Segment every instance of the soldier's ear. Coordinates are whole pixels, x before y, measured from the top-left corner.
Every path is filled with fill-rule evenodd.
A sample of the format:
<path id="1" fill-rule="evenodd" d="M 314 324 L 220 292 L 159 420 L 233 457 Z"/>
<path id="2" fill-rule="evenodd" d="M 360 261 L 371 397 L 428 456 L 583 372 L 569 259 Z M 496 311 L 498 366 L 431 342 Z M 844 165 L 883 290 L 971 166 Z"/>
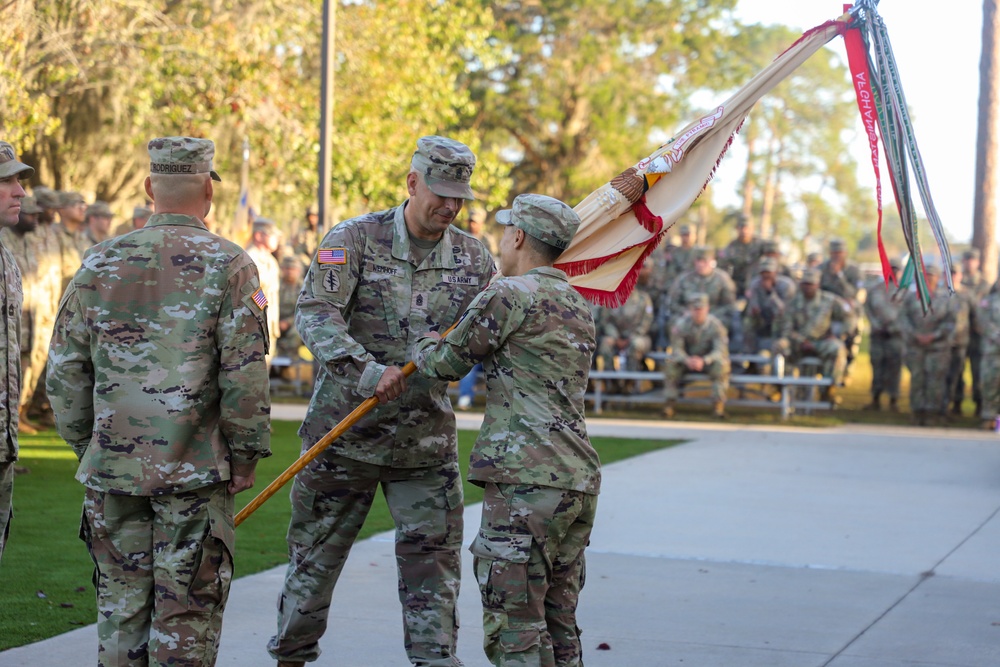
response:
<path id="1" fill-rule="evenodd" d="M 144 181 L 144 190 L 151 201 L 155 201 L 155 200 L 151 186 L 151 179 L 148 175 Z"/>

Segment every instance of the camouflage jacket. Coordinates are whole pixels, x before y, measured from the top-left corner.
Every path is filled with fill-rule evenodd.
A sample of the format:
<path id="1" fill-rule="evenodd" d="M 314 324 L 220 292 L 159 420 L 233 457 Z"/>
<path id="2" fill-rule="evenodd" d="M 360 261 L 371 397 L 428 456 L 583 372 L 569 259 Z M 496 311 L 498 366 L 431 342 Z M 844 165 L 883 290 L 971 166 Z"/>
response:
<path id="1" fill-rule="evenodd" d="M 250 257 L 238 246 L 209 232 L 199 219 L 184 215 L 154 214 L 143 229 L 98 244 L 87 255 L 62 300 L 50 349 L 46 384 L 60 433 L 81 459 L 76 478 L 91 489 L 119 494 L 150 496 L 195 489 L 252 472 L 257 459 L 269 455 L 269 388 L 264 356 L 268 342 L 263 313 L 254 298 L 260 293 L 256 270 Z"/>
<path id="2" fill-rule="evenodd" d="M 905 339 L 908 345 L 930 348 L 943 348 L 953 344 L 956 322 L 957 310 L 947 286 L 941 281 L 931 298 L 930 306 L 926 315 L 923 311 L 915 291 L 908 291 L 903 301 L 901 322 Z M 919 345 L 914 338 L 918 334 L 932 334 L 934 338 L 929 345 Z"/>
<path id="3" fill-rule="evenodd" d="M 72 233 L 61 223 L 57 223 L 52 226 L 52 233 L 58 243 L 61 261 L 61 272 L 62 278 L 61 293 L 64 293 L 76 272 L 80 268 L 83 254 L 90 247 L 82 233 Z"/>
<path id="4" fill-rule="evenodd" d="M 693 265 L 693 255 L 694 247 L 687 247 L 668 245 L 661 252 L 654 255 L 654 268 L 651 283 L 651 291 L 658 295 L 668 293 L 678 276 L 692 269 Z"/>
<path id="5" fill-rule="evenodd" d="M 299 294 L 301 290 L 301 283 L 295 283 L 289 284 L 282 280 L 279 291 L 279 301 L 277 309 L 279 314 L 279 322 L 283 324 L 288 323 L 288 328 L 281 335 L 277 343 L 278 354 L 289 356 L 298 356 L 298 348 L 303 344 L 294 325 L 295 309 Z"/>
<path id="6" fill-rule="evenodd" d="M 617 308 L 601 307 L 596 318 L 600 336 L 606 336 L 616 338 L 629 338 L 649 335 L 654 316 L 652 299 L 646 291 L 638 287 L 632 291 L 626 302 Z"/>
<path id="7" fill-rule="evenodd" d="M 704 323 L 700 325 L 696 324 L 689 314 L 679 320 L 671 329 L 671 348 L 670 359 L 684 363 L 689 357 L 696 356 L 702 357 L 706 363 L 728 360 L 729 356 L 727 331 L 722 322 L 712 315 L 708 315 Z"/>
<path id="8" fill-rule="evenodd" d="M 880 277 L 877 281 L 872 281 L 869 286 L 864 306 L 864 310 L 870 324 L 871 334 L 887 338 L 901 335 L 902 326 L 900 319 L 902 304 L 905 293 L 899 291 L 895 285 L 891 284 L 886 286 Z"/>
<path id="9" fill-rule="evenodd" d="M 295 328 L 321 367 L 307 414 L 299 431 L 305 449 L 311 446 L 373 393 L 386 366 L 404 366 L 417 339 L 429 331 L 443 330 L 455 322 L 495 273 L 494 261 L 480 241 L 451 225 L 437 245 L 418 266 L 413 256 L 404 217 L 404 205 L 347 220 L 334 227 L 324 238 L 306 276 L 296 309 Z M 376 465 L 410 468 L 438 465 L 457 460 L 454 413 L 446 393 L 447 383 L 416 375 L 409 377 L 406 391 L 398 400 L 376 406 L 326 451 Z M 323 467 L 322 455 L 313 463 L 313 469 Z"/>
<path id="10" fill-rule="evenodd" d="M 0 242 L 0 277 L 3 281 L 3 339 L 0 343 L 0 362 L 5 371 L 0 377 L 0 428 L 3 432 L 3 443 L 0 447 L 0 463 L 8 463 L 18 459 L 18 414 L 19 410 L 21 373 L 20 364 L 20 337 L 23 296 L 21 278 L 15 258 L 4 245 Z"/>
<path id="11" fill-rule="evenodd" d="M 303 265 L 303 269 L 307 270 L 315 255 L 319 243 L 318 232 L 313 230 L 306 226 L 295 234 L 290 244 L 293 251 Z"/>
<path id="12" fill-rule="evenodd" d="M 280 286 L 281 279 L 279 264 L 272 254 L 265 249 L 252 244 L 246 251 L 256 265 L 261 288 L 267 300 L 266 315 L 269 336 L 272 346 L 270 352 L 274 352 L 273 346 L 280 336 L 279 322 Z"/>
<path id="13" fill-rule="evenodd" d="M 708 296 L 711 314 L 717 317 L 722 323 L 728 323 L 735 308 L 736 295 L 734 282 L 727 273 L 719 269 L 713 269 L 707 276 L 703 276 L 692 270 L 686 272 L 677 278 L 670 291 L 669 299 L 671 314 L 675 317 L 681 316 L 686 310 L 692 296 L 701 292 Z"/>
<path id="14" fill-rule="evenodd" d="M 750 282 L 751 270 L 763 253 L 763 240 L 756 238 L 751 238 L 750 242 L 744 243 L 738 239 L 732 241 L 722 252 L 719 259 L 719 268 L 727 272 L 732 278 L 736 286 L 737 294 L 742 296 L 748 287 Z"/>
<path id="15" fill-rule="evenodd" d="M 776 337 L 780 335 L 780 326 L 785 310 L 797 292 L 797 287 L 794 281 L 782 275 L 777 275 L 772 290 L 764 290 L 759 277 L 755 277 L 747 291 L 748 299 L 744 314 L 744 325 L 746 329 L 761 337 Z"/>
<path id="16" fill-rule="evenodd" d="M 40 285 L 39 274 L 39 258 L 37 250 L 39 246 L 39 237 L 35 232 L 19 233 L 11 227 L 0 228 L 0 240 L 15 258 L 22 279 L 22 311 L 20 337 L 22 353 L 32 349 L 33 336 L 34 312 L 38 304 L 38 294 Z"/>
<path id="17" fill-rule="evenodd" d="M 589 305 L 568 282 L 565 272 L 543 266 L 516 277 L 503 277 L 484 291 L 471 305 L 456 329 L 440 342 L 427 337 L 418 341 L 415 356 L 420 376 L 443 380 L 459 380 L 477 363 L 482 362 L 487 386 L 487 403 L 483 425 L 471 456 L 469 479 L 483 486 L 486 482 L 540 485 L 597 494 L 600 486 L 600 462 L 588 439 L 584 417 L 584 397 L 595 347 L 595 329 Z"/>
<path id="18" fill-rule="evenodd" d="M 856 322 L 853 310 L 848 302 L 836 295 L 819 289 L 813 299 L 807 299 L 801 290 L 797 293 L 785 310 L 781 328 L 781 339 L 796 342 L 808 341 L 815 342 L 830 336 L 832 322 L 843 322 L 845 330 L 850 330 Z"/>
<path id="19" fill-rule="evenodd" d="M 859 293 L 864 286 L 862 275 L 858 267 L 852 264 L 846 264 L 841 272 L 834 271 L 828 260 L 822 263 L 820 267 L 821 272 L 820 289 L 834 294 L 848 301 L 853 305 L 858 301 Z"/>
<path id="20" fill-rule="evenodd" d="M 966 348 L 970 342 L 972 322 L 977 304 L 977 300 L 967 288 L 961 285 L 955 285 L 956 290 L 949 300 L 949 304 L 954 314 L 954 329 L 951 344 L 956 347 Z"/>

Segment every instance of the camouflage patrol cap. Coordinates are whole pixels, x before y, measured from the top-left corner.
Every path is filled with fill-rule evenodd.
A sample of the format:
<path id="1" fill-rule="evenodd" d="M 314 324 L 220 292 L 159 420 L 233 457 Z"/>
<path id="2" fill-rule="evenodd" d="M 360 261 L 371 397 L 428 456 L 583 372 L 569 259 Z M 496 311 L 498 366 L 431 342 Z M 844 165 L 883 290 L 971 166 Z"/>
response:
<path id="1" fill-rule="evenodd" d="M 308 216 L 318 215 L 318 206 L 314 204 L 310 204 L 306 209 L 305 214 L 308 218 Z"/>
<path id="2" fill-rule="evenodd" d="M 800 283 L 817 285 L 820 284 L 821 278 L 821 270 L 813 268 L 804 270 L 800 279 Z"/>
<path id="3" fill-rule="evenodd" d="M 88 206 L 85 213 L 85 217 L 105 217 L 112 218 L 113 214 L 108 204 L 103 201 L 95 201 L 94 203 Z"/>
<path id="4" fill-rule="evenodd" d="M 150 158 L 150 173 L 158 175 L 176 175 L 209 173 L 213 180 L 221 182 L 221 178 L 212 166 L 215 151 L 214 142 L 206 139 L 187 137 L 163 137 L 150 140 L 147 147 Z"/>
<path id="5" fill-rule="evenodd" d="M 936 264 L 929 263 L 925 265 L 924 270 L 925 276 L 932 276 L 939 277 L 941 274 L 941 267 Z"/>
<path id="6" fill-rule="evenodd" d="M 44 186 L 38 186 L 32 189 L 32 194 L 40 208 L 45 209 L 53 209 L 58 208 L 59 196 L 58 192 Z"/>
<path id="7" fill-rule="evenodd" d="M 67 208 L 86 203 L 84 198 L 80 193 L 72 191 L 60 191 L 59 193 L 58 208 Z"/>
<path id="8" fill-rule="evenodd" d="M 773 254 L 780 253 L 780 249 L 777 241 L 773 239 L 765 239 L 762 244 L 762 252 L 765 254 Z"/>
<path id="9" fill-rule="evenodd" d="M 690 308 L 708 308 L 710 304 L 708 295 L 703 293 L 696 293 L 691 296 L 688 304 Z"/>
<path id="10" fill-rule="evenodd" d="M 279 265 L 283 268 L 290 267 L 301 267 L 302 264 L 299 258 L 294 256 L 289 255 L 282 258 Z"/>
<path id="11" fill-rule="evenodd" d="M 778 261 L 771 257 L 766 257 L 761 260 L 759 267 L 759 272 L 767 272 L 776 273 L 778 269 Z"/>
<path id="12" fill-rule="evenodd" d="M 846 250 L 846 244 L 844 240 L 840 238 L 834 238 L 829 241 L 829 252 L 841 252 Z"/>
<path id="13" fill-rule="evenodd" d="M 147 219 L 153 215 L 153 210 L 145 206 L 136 206 L 133 210 L 132 219 Z"/>
<path id="14" fill-rule="evenodd" d="M 580 218 L 574 210 L 566 204 L 556 199 L 541 194 L 523 194 L 516 197 L 511 208 L 498 211 L 495 220 L 502 225 L 514 225 L 530 235 L 557 249 L 564 250 L 569 246 L 581 222 Z"/>
<path id="15" fill-rule="evenodd" d="M 697 246 L 693 252 L 693 259 L 703 259 L 710 260 L 714 259 L 715 255 L 714 250 L 707 246 Z"/>
<path id="16" fill-rule="evenodd" d="M 25 178 L 30 177 L 34 172 L 34 168 L 18 160 L 13 146 L 6 142 L 0 140 L 0 178 L 7 178 L 16 174 L 19 180 Z"/>
<path id="17" fill-rule="evenodd" d="M 472 205 L 469 210 L 469 219 L 475 222 L 484 223 L 486 219 L 487 215 L 486 210 L 482 206 L 476 205 Z"/>
<path id="18" fill-rule="evenodd" d="M 471 200 L 475 198 L 469 184 L 476 162 L 476 157 L 468 147 L 460 142 L 444 137 L 433 135 L 421 137 L 417 142 L 417 149 L 411 161 L 411 169 L 421 174 L 429 189 L 435 194 L 441 197 Z"/>
<path id="19" fill-rule="evenodd" d="M 253 227 L 253 232 L 267 232 L 271 234 L 280 234 L 280 232 L 275 221 L 264 217 L 256 217 L 253 222 L 252 229 Z"/>
<path id="20" fill-rule="evenodd" d="M 808 254 L 806 259 L 808 263 L 818 262 L 822 260 L 822 254 L 817 252 L 812 252 Z"/>
<path id="21" fill-rule="evenodd" d="M 679 229 L 679 235 L 689 235 L 692 233 L 692 229 L 690 225 L 686 224 L 682 224 Z"/>
<path id="22" fill-rule="evenodd" d="M 963 260 L 967 260 L 971 259 L 980 260 L 981 256 L 980 250 L 977 248 L 971 248 L 964 251 L 961 256 Z"/>
<path id="23" fill-rule="evenodd" d="M 42 208 L 38 206 L 36 199 L 32 196 L 26 196 L 21 199 L 21 213 L 26 214 L 37 214 L 42 212 Z"/>
<path id="24" fill-rule="evenodd" d="M 890 268 L 894 270 L 900 270 L 903 265 L 901 260 L 896 258 L 890 258 L 889 263 Z"/>
<path id="25" fill-rule="evenodd" d="M 750 221 L 749 218 L 741 214 L 738 217 L 736 221 L 736 228 L 744 228 L 750 225 Z"/>

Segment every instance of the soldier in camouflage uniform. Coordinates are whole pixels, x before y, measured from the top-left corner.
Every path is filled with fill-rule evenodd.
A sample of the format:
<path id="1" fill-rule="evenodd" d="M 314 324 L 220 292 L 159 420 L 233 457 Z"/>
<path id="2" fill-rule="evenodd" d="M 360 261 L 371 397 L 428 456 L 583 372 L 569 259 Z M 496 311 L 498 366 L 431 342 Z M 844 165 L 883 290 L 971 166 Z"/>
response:
<path id="1" fill-rule="evenodd" d="M 756 354 L 766 351 L 770 353 L 776 352 L 776 345 L 781 334 L 780 328 L 784 312 L 797 290 L 795 282 L 790 278 L 780 274 L 778 263 L 771 257 L 764 257 L 758 264 L 758 276 L 752 281 L 748 290 L 747 304 L 743 313 L 744 331 L 744 352 L 751 354 Z"/>
<path id="2" fill-rule="evenodd" d="M 278 305 L 280 301 L 281 269 L 274 255 L 280 246 L 280 234 L 275 222 L 267 218 L 257 217 L 253 222 L 251 239 L 246 249 L 247 253 L 256 265 L 261 286 L 268 303 Z M 272 307 L 267 314 L 267 320 L 269 336 L 272 346 L 268 353 L 268 364 L 274 353 L 276 344 L 280 337 L 280 316 L 278 307 Z"/>
<path id="3" fill-rule="evenodd" d="M 419 138 L 406 183 L 410 198 L 398 207 L 341 222 L 325 236 L 309 269 L 297 306 L 296 328 L 319 365 L 316 389 L 299 433 L 307 450 L 364 400 L 376 395 L 380 403 L 297 475 L 291 490 L 292 517 L 288 532 L 290 562 L 278 604 L 278 629 L 267 649 L 284 666 L 317 660 L 335 585 L 380 484 L 395 520 L 399 594 L 403 609 L 405 648 L 413 665 L 452 666 L 461 664 L 454 653 L 457 627 L 455 604 L 459 589 L 462 528 L 462 487 L 457 459 L 457 433 L 445 382 L 416 376 L 406 381 L 401 369 L 418 337 L 453 323 L 491 279 L 496 267 L 484 244 L 454 225 L 465 201 L 475 199 L 469 184 L 476 158 L 464 144 L 439 136 Z"/>
<path id="4" fill-rule="evenodd" d="M 975 309 L 979 302 L 962 283 L 963 276 L 960 265 L 953 265 L 951 269 L 952 283 L 956 289 L 948 302 L 955 314 L 955 325 L 949 348 L 949 361 L 946 380 L 947 390 L 945 397 L 946 409 L 948 404 L 952 403 L 952 414 L 961 416 L 962 392 L 959 391 L 961 377 L 964 372 Z"/>
<path id="5" fill-rule="evenodd" d="M 736 224 L 737 236 L 720 254 L 718 266 L 730 275 L 735 285 L 737 295 L 741 298 L 745 295 L 751 279 L 756 275 L 751 273 L 753 266 L 763 254 L 763 244 L 760 238 L 754 238 L 754 228 L 752 222 L 741 215 Z"/>
<path id="6" fill-rule="evenodd" d="M 289 244 L 293 252 L 301 262 L 303 273 L 308 269 L 316 253 L 319 241 L 319 232 L 318 228 L 319 220 L 318 207 L 314 205 L 309 205 L 305 212 L 306 227 L 298 231 L 292 238 Z"/>
<path id="7" fill-rule="evenodd" d="M 299 349 L 302 345 L 302 340 L 296 329 L 294 320 L 295 308 L 302 285 L 302 268 L 298 257 L 292 256 L 285 256 L 280 263 L 281 275 L 281 280 L 279 292 L 279 322 L 280 336 L 276 344 L 277 354 L 294 360 L 299 358 Z"/>
<path id="8" fill-rule="evenodd" d="M 994 419 L 1000 417 L 1000 280 L 980 301 L 976 310 L 976 323 L 982 344 L 982 356 L 980 374 L 982 385 L 982 405 L 979 415 L 985 428 L 990 429 L 994 428 Z"/>
<path id="9" fill-rule="evenodd" d="M 783 262 L 782 253 L 778 242 L 772 239 L 761 240 L 761 247 L 762 253 L 760 257 L 751 267 L 749 274 L 750 278 L 748 287 L 748 291 L 759 275 L 761 268 L 761 263 L 768 259 L 772 259 L 776 267 L 775 271 L 776 275 L 785 277 L 791 279 L 793 288 L 797 282 L 797 279 L 793 277 L 791 268 Z M 743 296 L 749 297 L 749 294 L 738 294 L 738 297 Z"/>
<path id="10" fill-rule="evenodd" d="M 90 246 L 95 245 L 111 237 L 111 226 L 113 218 L 113 213 L 107 203 L 102 201 L 96 201 L 88 206 L 85 213 L 84 226 L 83 230 L 86 241 Z"/>
<path id="11" fill-rule="evenodd" d="M 980 272 L 980 251 L 974 247 L 963 252 L 961 261 L 962 271 L 961 285 L 967 290 L 974 305 L 970 312 L 970 332 L 967 353 L 972 379 L 972 395 L 977 415 L 981 412 L 982 402 L 980 375 L 982 364 L 982 335 L 976 321 L 978 306 L 990 291 L 990 285 Z M 953 396 L 953 414 L 961 414 L 961 405 L 965 392 L 965 383 L 963 374 L 959 373 Z"/>
<path id="12" fill-rule="evenodd" d="M 81 460 L 76 477 L 86 487 L 81 534 L 94 560 L 98 611 L 99 665 L 213 665 L 217 653 L 224 609 L 233 572 L 234 494 L 253 486 L 256 462 L 269 454 L 269 393 L 264 355 L 267 345 L 263 297 L 252 260 L 239 246 L 208 231 L 201 220 L 213 202 L 213 143 L 203 139 L 168 137 L 149 141 L 150 171 L 144 185 L 157 210 L 143 229 L 93 247 L 63 297 L 53 337 L 48 368 L 48 389 L 57 417 L 57 429 Z"/>
<path id="13" fill-rule="evenodd" d="M 873 410 L 881 410 L 880 398 L 883 393 L 888 395 L 888 406 L 890 411 L 897 412 L 904 347 L 900 317 L 904 292 L 899 291 L 898 287 L 884 284 L 882 277 L 873 279 L 868 289 L 864 309 L 869 322 L 870 359 L 872 367 L 871 402 L 864 409 Z M 901 276 L 901 263 L 897 260 L 891 260 L 890 264 L 898 286 Z"/>
<path id="14" fill-rule="evenodd" d="M 848 263 L 846 244 L 843 239 L 835 238 L 829 242 L 829 258 L 821 264 L 820 289 L 838 296 L 849 304 L 854 314 L 850 327 L 842 327 L 838 324 L 834 328 L 834 333 L 844 341 L 847 357 L 845 372 L 856 354 L 861 335 L 856 325 L 860 322 L 865 294 L 863 277 L 860 269 L 856 265 Z"/>
<path id="15" fill-rule="evenodd" d="M 40 371 L 44 366 L 44 356 L 39 355 L 42 359 L 42 365 L 36 368 L 32 368 L 32 357 L 35 351 L 32 346 L 34 338 L 36 299 L 39 280 L 38 259 L 36 248 L 40 238 L 37 234 L 39 208 L 32 197 L 24 197 L 21 201 L 21 208 L 16 226 L 0 228 L 0 240 L 5 248 L 14 256 L 21 276 L 23 299 L 22 303 L 20 337 L 21 368 L 19 420 L 19 433 L 29 435 L 37 434 L 41 427 L 28 420 L 26 413 L 31 401 Z"/>
<path id="16" fill-rule="evenodd" d="M 834 324 L 839 322 L 842 331 L 856 327 L 853 309 L 846 301 L 834 294 L 820 289 L 820 270 L 808 269 L 803 273 L 798 292 L 785 310 L 778 349 L 783 353 L 790 356 L 797 365 L 805 357 L 819 357 L 822 376 L 833 379 L 833 385 L 824 392 L 827 399 L 835 403 L 839 402 L 837 388 L 843 384 L 847 354 L 843 340 L 834 334 Z"/>
<path id="17" fill-rule="evenodd" d="M 925 271 L 928 290 L 931 296 L 930 307 L 925 315 L 915 291 L 909 292 L 903 302 L 901 319 L 906 349 L 906 364 L 910 372 L 910 403 L 914 423 L 923 426 L 943 421 L 945 415 L 948 397 L 946 380 L 949 366 L 949 357 L 956 324 L 956 311 L 946 284 L 940 282 L 941 269 L 938 265 L 928 264 Z"/>
<path id="18" fill-rule="evenodd" d="M 588 304 L 569 283 L 566 274 L 550 266 L 571 241 L 581 219 L 564 203 L 541 195 L 527 194 L 516 197 L 512 209 L 498 212 L 497 221 L 507 227 L 500 241 L 502 278 L 477 297 L 456 329 L 442 341 L 426 338 L 419 340 L 415 357 L 421 376 L 442 380 L 458 380 L 478 361 L 484 365 L 487 388 L 486 417 L 470 459 L 470 481 L 485 488 L 481 527 L 470 548 L 483 603 L 484 647 L 491 664 L 533 666 L 582 665 L 582 649 L 576 619 L 577 601 L 584 582 L 584 550 L 593 527 L 600 483 L 600 462 L 586 434 L 583 399 L 595 344 L 595 329 Z"/>
<path id="19" fill-rule="evenodd" d="M 61 192 L 59 196 L 59 210 L 60 221 L 56 226 L 55 236 L 58 244 L 61 259 L 62 285 L 61 293 L 64 293 L 75 273 L 80 268 L 83 254 L 88 250 L 91 245 L 84 235 L 83 224 L 87 205 L 81 194 L 74 192 Z"/>
<path id="20" fill-rule="evenodd" d="M 54 222 L 60 194 L 43 186 L 36 186 L 32 191 L 40 210 L 34 248 L 38 262 L 39 281 L 35 286 L 33 336 L 31 343 L 33 369 L 41 369 L 33 372 L 37 375 L 32 402 L 27 408 L 27 413 L 35 424 L 48 428 L 54 427 L 55 423 L 45 386 L 45 371 L 51 334 L 63 289 L 62 258 L 59 237 L 59 227 Z"/>
<path id="21" fill-rule="evenodd" d="M 663 416 L 668 419 L 674 417 L 675 405 L 683 376 L 689 372 L 708 374 L 711 380 L 711 397 L 713 401 L 713 412 L 718 418 L 723 418 L 728 388 L 730 372 L 729 346 L 725 328 L 717 318 L 709 314 L 709 297 L 704 294 L 694 294 L 689 299 L 689 313 L 674 324 L 671 329 L 671 351 L 665 365 L 664 407 Z"/>
<path id="22" fill-rule="evenodd" d="M 609 370 L 616 368 L 615 359 L 619 359 L 619 370 L 645 370 L 644 360 L 651 348 L 650 334 L 654 316 L 652 299 L 646 290 L 652 271 L 652 261 L 647 259 L 640 270 L 637 285 L 624 304 L 616 308 L 602 307 L 597 314 L 596 321 L 599 337 L 598 355 L 603 359 L 604 368 Z"/>
<path id="23" fill-rule="evenodd" d="M 5 370 L 0 376 L 0 492 L 0 559 L 7 543 L 12 515 L 12 500 L 15 463 L 18 457 L 18 421 L 20 386 L 20 355 L 19 344 L 23 295 L 20 275 L 16 260 L 0 241 L 0 294 L 3 298 L 2 311 L 3 328 L 0 332 L 0 362 Z M 13 146 L 0 140 L 0 226 L 7 227 L 17 223 L 22 201 L 26 194 L 19 181 L 34 174 L 33 168 L 17 160 Z"/>
<path id="24" fill-rule="evenodd" d="M 113 235 L 119 236 L 144 227 L 149 218 L 153 212 L 148 206 L 135 206 L 131 218 L 119 224 L 115 229 Z"/>
<path id="25" fill-rule="evenodd" d="M 708 295 L 711 314 L 719 320 L 727 330 L 731 346 L 738 344 L 742 349 L 742 324 L 736 304 L 736 290 L 734 282 L 728 273 L 713 266 L 714 254 L 710 248 L 698 246 L 693 253 L 694 261 L 692 270 L 686 272 L 677 278 L 669 293 L 671 317 L 680 317 L 685 314 L 690 304 L 690 299 L 697 294 Z"/>

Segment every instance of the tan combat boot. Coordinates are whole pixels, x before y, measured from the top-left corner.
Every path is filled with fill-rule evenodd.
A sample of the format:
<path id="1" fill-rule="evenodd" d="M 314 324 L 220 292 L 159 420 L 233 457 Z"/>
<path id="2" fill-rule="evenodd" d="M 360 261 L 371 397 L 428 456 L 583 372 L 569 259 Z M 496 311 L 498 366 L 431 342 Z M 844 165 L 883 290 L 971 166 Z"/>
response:
<path id="1" fill-rule="evenodd" d="M 725 410 L 723 401 L 716 401 L 713 405 L 713 414 L 716 418 L 723 419 L 725 418 Z"/>
<path id="2" fill-rule="evenodd" d="M 667 402 L 665 406 L 662 411 L 662 417 L 666 419 L 671 419 L 675 416 L 674 402 Z"/>

